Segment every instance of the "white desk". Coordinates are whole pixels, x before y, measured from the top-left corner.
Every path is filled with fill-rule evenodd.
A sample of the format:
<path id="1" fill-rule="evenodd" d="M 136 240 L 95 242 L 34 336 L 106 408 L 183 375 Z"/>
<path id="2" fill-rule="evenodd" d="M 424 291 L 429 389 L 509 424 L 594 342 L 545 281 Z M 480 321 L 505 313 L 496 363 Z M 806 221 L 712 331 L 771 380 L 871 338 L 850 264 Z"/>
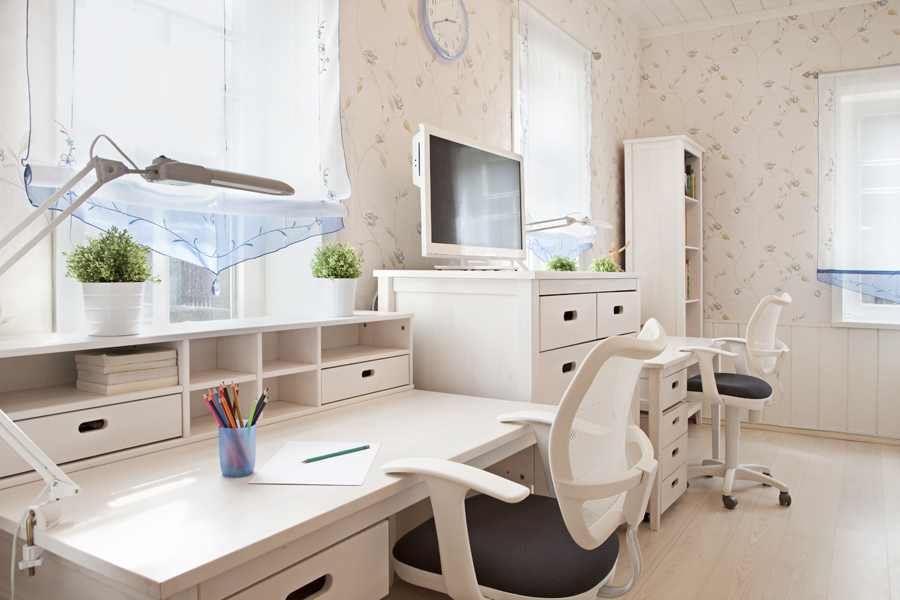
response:
<path id="1" fill-rule="evenodd" d="M 651 440 L 659 466 L 648 506 L 651 530 L 660 529 L 661 514 L 687 489 L 687 420 L 689 415 L 699 410 L 699 403 L 686 403 L 688 368 L 698 362 L 692 353 L 679 352 L 678 348 L 689 346 L 702 346 L 707 347 L 716 345 L 711 339 L 668 336 L 667 347 L 657 358 L 645 361 L 639 385 L 640 392 L 641 426 Z"/>
<path id="2" fill-rule="evenodd" d="M 380 441 L 382 445 L 362 487 L 262 486 L 220 476 L 217 440 L 208 440 L 71 473 L 71 478 L 83 488 L 79 496 L 62 500 L 63 523 L 51 530 L 36 534 L 36 544 L 46 549 L 46 561 L 32 580 L 21 570 L 17 576 L 17 598 L 127 598 L 131 599 L 166 598 L 215 600 L 228 597 L 333 545 L 428 496 L 421 479 L 383 474 L 380 465 L 398 458 L 435 456 L 484 468 L 535 443 L 530 428 L 496 422 L 499 414 L 522 409 L 521 403 L 419 391 L 408 391 L 266 426 L 258 430 L 257 464 L 259 468 L 289 440 L 352 441 Z M 9 540 L 16 521 L 43 484 L 31 483 L 0 491 L 0 564 L 9 564 Z M 554 410 L 549 407 L 533 406 L 529 410 Z"/>

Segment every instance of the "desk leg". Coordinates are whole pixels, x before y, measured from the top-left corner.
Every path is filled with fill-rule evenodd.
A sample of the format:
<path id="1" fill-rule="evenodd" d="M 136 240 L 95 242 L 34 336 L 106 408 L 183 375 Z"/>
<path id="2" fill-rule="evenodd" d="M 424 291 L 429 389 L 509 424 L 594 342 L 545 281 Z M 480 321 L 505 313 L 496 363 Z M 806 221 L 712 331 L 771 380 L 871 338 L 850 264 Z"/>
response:
<path id="1" fill-rule="evenodd" d="M 662 417 L 662 413 L 660 405 L 660 395 L 662 383 L 662 369 L 653 369 L 649 374 L 648 436 L 654 448 L 655 457 L 659 460 L 662 449 L 661 430 L 660 426 Z M 650 529 L 655 531 L 660 529 L 661 513 L 661 496 L 660 492 L 661 472 L 658 468 L 651 493 L 648 508 L 650 519 Z"/>

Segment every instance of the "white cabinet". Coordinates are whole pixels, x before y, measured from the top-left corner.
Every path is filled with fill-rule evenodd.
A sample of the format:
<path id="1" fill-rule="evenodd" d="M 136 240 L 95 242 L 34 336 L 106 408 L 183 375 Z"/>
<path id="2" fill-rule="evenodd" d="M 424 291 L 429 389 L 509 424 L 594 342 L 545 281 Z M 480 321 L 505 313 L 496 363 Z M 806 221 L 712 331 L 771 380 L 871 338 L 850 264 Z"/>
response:
<path id="1" fill-rule="evenodd" d="M 702 333 L 702 148 L 686 136 L 625 140 L 625 237 L 632 242 L 626 250 L 625 269 L 647 274 L 641 293 L 641 315 L 644 320 L 653 317 L 660 321 L 667 334 L 675 336 L 701 337 Z M 694 191 L 686 189 L 685 173 L 692 170 L 694 177 Z"/>
<path id="2" fill-rule="evenodd" d="M 640 275 L 635 273 L 602 274 L 577 272 L 563 273 L 516 271 L 479 272 L 475 271 L 375 271 L 379 281 L 379 309 L 415 314 L 416 325 L 413 347 L 414 378 L 419 389 L 483 397 L 557 405 L 582 360 L 598 341 L 609 336 L 635 334 L 640 330 Z"/>

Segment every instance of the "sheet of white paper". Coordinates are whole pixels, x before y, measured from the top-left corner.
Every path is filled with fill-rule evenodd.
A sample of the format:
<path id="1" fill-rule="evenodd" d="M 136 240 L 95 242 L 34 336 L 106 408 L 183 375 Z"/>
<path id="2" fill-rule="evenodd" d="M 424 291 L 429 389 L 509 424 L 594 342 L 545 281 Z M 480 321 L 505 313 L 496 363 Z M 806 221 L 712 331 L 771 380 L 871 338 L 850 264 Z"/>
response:
<path id="1" fill-rule="evenodd" d="M 381 443 L 368 443 L 368 449 L 310 463 L 302 463 L 303 460 L 366 445 L 358 442 L 318 442 L 290 441 L 260 469 L 254 475 L 249 484 L 310 485 L 338 485 L 357 486 L 362 485 L 378 451 Z"/>

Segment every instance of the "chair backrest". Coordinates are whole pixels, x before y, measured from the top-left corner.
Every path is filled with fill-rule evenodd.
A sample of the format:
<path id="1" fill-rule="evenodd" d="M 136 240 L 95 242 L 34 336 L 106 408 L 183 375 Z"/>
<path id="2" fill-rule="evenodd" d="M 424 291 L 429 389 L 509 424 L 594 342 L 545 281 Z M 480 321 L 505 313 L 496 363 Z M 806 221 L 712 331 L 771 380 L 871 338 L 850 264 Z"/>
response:
<path id="1" fill-rule="evenodd" d="M 781 296 L 771 295 L 764 297 L 752 315 L 748 325 L 746 338 L 748 349 L 776 350 L 776 331 L 780 314 L 782 307 L 788 305 L 792 300 L 789 294 L 785 293 Z M 765 377 L 774 373 L 777 359 L 773 357 L 766 357 L 754 356 L 752 352 L 748 352 L 751 365 L 756 371 L 756 376 Z"/>
<path id="2" fill-rule="evenodd" d="M 626 438 L 628 425 L 634 425 L 631 413 L 632 399 L 644 360 L 657 356 L 666 348 L 666 334 L 657 320 L 649 319 L 638 337 L 611 337 L 599 343 L 587 356 L 563 396 L 550 432 L 549 456 L 552 476 L 563 516 L 569 530 L 575 540 L 591 538 L 599 544 L 606 540 L 607 533 L 600 539 L 590 529 L 616 501 L 618 497 L 587 500 L 566 497 L 560 490 L 559 481 L 588 484 L 606 481 L 624 473 L 634 466 Z"/>

